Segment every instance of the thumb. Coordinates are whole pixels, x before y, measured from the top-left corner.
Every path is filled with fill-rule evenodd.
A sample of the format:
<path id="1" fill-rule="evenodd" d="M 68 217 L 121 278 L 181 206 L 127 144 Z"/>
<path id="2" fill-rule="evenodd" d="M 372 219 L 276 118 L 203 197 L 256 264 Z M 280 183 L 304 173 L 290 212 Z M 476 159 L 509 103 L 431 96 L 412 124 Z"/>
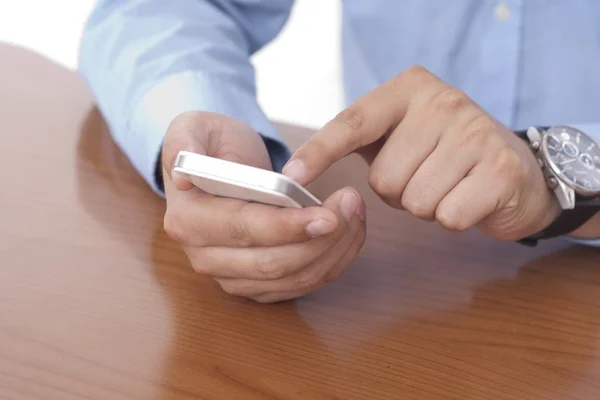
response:
<path id="1" fill-rule="evenodd" d="M 346 224 L 352 220 L 354 216 L 358 216 L 363 223 L 366 216 L 366 206 L 359 192 L 355 189 L 351 187 L 347 187 L 337 191 L 327 198 L 323 203 L 323 207 L 331 210 L 339 217 L 341 217 Z"/>

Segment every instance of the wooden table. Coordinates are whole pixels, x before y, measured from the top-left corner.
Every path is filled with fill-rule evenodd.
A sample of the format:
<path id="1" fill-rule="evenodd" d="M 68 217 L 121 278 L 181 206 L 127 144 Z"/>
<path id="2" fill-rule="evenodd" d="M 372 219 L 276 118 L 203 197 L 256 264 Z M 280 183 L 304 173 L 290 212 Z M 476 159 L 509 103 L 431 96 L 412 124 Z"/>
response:
<path id="1" fill-rule="evenodd" d="M 340 163 L 312 189 L 323 196 L 346 184 L 356 185 L 366 197 L 370 216 L 367 244 L 348 273 L 336 283 L 302 300 L 274 305 L 261 305 L 227 296 L 213 282 L 193 274 L 185 255 L 162 231 L 164 204 L 142 181 L 113 142 L 87 88 L 78 76 L 26 51 L 0 45 L 0 261 L 0 399 L 512 399 L 600 399 L 600 251 L 554 242 L 532 249 L 488 239 L 475 231 L 454 235 L 383 206 L 365 184 L 366 167 L 351 156 Z M 300 143 L 310 132 L 304 129 L 281 127 L 292 144 Z"/>

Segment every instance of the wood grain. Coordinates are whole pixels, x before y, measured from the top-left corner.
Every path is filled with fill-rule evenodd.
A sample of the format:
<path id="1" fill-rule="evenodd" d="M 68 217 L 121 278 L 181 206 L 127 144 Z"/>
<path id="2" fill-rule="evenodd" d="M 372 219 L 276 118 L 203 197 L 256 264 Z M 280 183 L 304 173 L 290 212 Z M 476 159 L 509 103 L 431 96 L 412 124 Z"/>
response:
<path id="1" fill-rule="evenodd" d="M 369 207 L 367 244 L 345 277 L 328 287 L 299 301 L 267 306 L 225 296 L 213 282 L 194 275 L 182 251 L 161 230 L 165 202 L 150 191 L 114 143 L 83 81 L 77 75 L 27 51 L 0 45 L 0 183 L 0 399 L 478 399 L 600 399 L 600 252 L 555 241 L 534 249 L 493 241 L 474 231 L 455 235 L 385 207 L 365 185 L 366 167 L 352 156 L 339 163 L 311 188 L 323 196 L 345 185 L 356 186 L 365 195 Z M 280 126 L 293 147 L 311 134 L 305 129 Z"/>

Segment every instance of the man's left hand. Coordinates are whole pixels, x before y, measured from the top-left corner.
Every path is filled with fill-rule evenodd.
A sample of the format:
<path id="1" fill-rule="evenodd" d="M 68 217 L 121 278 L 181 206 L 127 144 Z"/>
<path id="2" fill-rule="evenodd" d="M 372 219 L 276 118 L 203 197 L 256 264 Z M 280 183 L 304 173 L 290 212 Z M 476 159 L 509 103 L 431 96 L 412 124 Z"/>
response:
<path id="1" fill-rule="evenodd" d="M 314 180 L 336 161 L 353 152 L 358 152 L 370 163 L 369 184 L 384 201 L 393 207 L 406 210 L 420 219 L 438 222 L 446 228 L 457 232 L 475 226 L 493 237 L 503 240 L 516 240 L 533 234 L 547 227 L 560 212 L 558 204 L 546 186 L 541 170 L 527 144 L 491 116 L 461 91 L 452 87 L 421 67 L 412 67 L 361 98 L 333 119 L 297 151 L 284 169 L 284 173 L 304 185 Z"/>

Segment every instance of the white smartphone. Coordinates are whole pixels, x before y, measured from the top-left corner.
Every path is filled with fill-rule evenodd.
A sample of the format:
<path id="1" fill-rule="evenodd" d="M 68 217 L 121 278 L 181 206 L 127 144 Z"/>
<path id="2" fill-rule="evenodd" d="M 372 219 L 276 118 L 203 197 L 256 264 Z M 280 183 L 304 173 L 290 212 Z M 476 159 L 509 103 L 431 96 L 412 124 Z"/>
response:
<path id="1" fill-rule="evenodd" d="M 183 151 L 179 151 L 172 170 L 184 176 L 196 186 L 205 192 L 216 196 L 234 198 L 247 201 L 261 203 L 281 207 L 293 207 L 298 208 L 322 205 L 321 201 L 302 186 L 288 177 L 278 173 L 237 163 Z"/>

